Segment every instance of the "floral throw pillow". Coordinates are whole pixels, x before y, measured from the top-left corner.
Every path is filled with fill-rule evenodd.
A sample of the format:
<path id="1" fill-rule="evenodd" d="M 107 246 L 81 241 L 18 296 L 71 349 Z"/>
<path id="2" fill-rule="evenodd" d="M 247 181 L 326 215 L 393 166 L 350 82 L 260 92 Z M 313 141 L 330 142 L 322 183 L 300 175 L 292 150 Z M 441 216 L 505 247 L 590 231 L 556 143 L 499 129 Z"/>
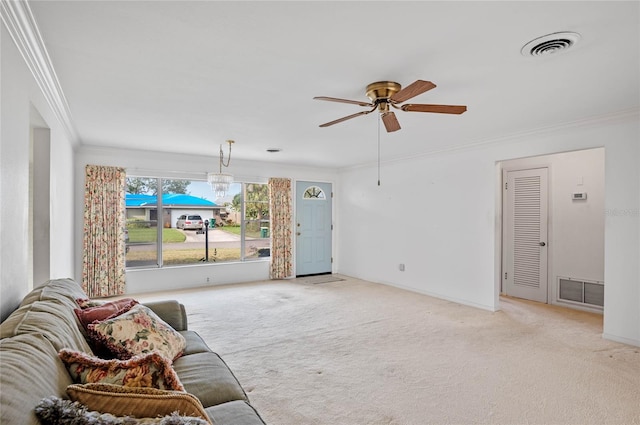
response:
<path id="1" fill-rule="evenodd" d="M 137 355 L 156 352 L 170 361 L 174 360 L 182 354 L 186 346 L 185 338 L 157 316 L 150 308 L 137 304 L 124 313 L 117 316 L 89 324 L 87 330 L 91 339 L 106 346 L 118 359 L 127 359 Z"/>
<path id="2" fill-rule="evenodd" d="M 107 360 L 94 357 L 82 352 L 67 349 L 63 349 L 57 354 L 65 365 L 73 381 L 80 384 L 96 383 L 120 385 L 126 387 L 141 387 L 167 390 L 184 391 L 184 388 L 169 361 L 157 353 L 152 353 L 134 357 L 128 360 L 119 360 L 115 359 Z"/>

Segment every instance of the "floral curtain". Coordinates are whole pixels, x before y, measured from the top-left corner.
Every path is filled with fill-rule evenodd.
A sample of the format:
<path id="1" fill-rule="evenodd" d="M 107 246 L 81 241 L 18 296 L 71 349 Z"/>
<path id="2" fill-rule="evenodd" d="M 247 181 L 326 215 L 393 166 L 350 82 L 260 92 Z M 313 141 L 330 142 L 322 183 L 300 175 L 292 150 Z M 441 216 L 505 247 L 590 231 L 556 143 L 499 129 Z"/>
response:
<path id="1" fill-rule="evenodd" d="M 291 180 L 284 178 L 270 178 L 268 182 L 271 224 L 271 256 L 270 275 L 271 279 L 282 279 L 291 276 L 292 272 L 292 246 L 291 231 L 292 211 L 291 188 Z"/>
<path id="2" fill-rule="evenodd" d="M 103 297 L 123 294 L 125 289 L 125 251 L 124 232 L 126 224 L 125 196 L 126 180 L 126 174 L 124 168 L 104 166 L 87 165 L 85 179 L 84 231 L 83 248 L 83 265 L 82 286 L 89 297 Z"/>

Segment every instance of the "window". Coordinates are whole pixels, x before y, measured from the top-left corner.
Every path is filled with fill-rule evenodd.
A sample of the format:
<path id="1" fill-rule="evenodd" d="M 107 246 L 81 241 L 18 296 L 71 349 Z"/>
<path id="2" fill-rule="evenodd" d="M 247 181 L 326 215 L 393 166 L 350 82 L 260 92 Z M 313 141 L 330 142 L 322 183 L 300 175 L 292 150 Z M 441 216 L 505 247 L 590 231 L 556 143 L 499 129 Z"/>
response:
<path id="1" fill-rule="evenodd" d="M 206 181 L 139 177 L 128 177 L 126 199 L 128 241 L 125 267 L 163 267 L 179 265 L 213 263 L 235 261 L 250 261 L 270 257 L 269 205 L 267 184 L 234 182 L 224 199 L 217 199 Z"/>
<path id="2" fill-rule="evenodd" d="M 303 199 L 318 199 L 325 200 L 326 198 L 324 191 L 320 188 L 316 186 L 311 186 L 306 189 L 303 194 Z"/>
<path id="3" fill-rule="evenodd" d="M 244 192 L 244 224 L 244 240 L 246 241 L 248 252 L 259 257 L 268 257 L 270 254 L 270 247 L 261 242 L 267 239 L 268 241 L 270 232 L 269 225 L 270 221 L 269 210 L 268 187 L 266 184 L 246 184 Z"/>

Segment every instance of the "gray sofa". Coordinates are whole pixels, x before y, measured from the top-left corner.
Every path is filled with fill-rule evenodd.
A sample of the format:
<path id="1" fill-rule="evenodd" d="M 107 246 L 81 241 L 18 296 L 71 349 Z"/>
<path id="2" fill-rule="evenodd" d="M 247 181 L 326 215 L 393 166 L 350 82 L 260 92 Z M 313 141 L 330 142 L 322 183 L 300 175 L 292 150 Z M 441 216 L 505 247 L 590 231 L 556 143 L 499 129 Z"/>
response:
<path id="1" fill-rule="evenodd" d="M 70 279 L 52 280 L 30 292 L 23 300 L 21 304 L 0 326 L 0 423 L 4 425 L 15 424 L 40 424 L 34 412 L 34 407 L 44 398 L 52 395 L 61 398 L 67 398 L 67 387 L 73 383 L 58 354 L 61 349 L 66 348 L 93 354 L 90 346 L 81 331 L 74 309 L 78 307 L 75 300 L 87 297 L 78 284 Z M 183 355 L 174 361 L 173 366 L 186 392 L 195 395 L 200 401 L 211 423 L 229 425 L 264 425 L 264 421 L 250 404 L 245 392 L 232 372 L 221 358 L 208 347 L 198 334 L 188 329 L 184 306 L 175 301 L 144 304 L 185 337 L 187 344 Z"/>

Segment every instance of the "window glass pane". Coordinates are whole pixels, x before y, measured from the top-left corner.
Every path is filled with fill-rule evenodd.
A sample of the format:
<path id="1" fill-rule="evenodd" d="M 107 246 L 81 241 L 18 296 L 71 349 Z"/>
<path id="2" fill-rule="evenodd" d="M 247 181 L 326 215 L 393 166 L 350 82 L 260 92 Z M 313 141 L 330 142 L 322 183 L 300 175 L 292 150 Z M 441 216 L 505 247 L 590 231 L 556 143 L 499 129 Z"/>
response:
<path id="1" fill-rule="evenodd" d="M 162 250 L 163 266 L 190 264 L 198 263 L 204 256 L 204 239 L 201 235 L 204 228 L 204 211 L 209 211 L 208 206 L 213 205 L 212 202 L 192 195 L 190 190 L 191 180 L 175 179 L 162 179 L 163 195 L 163 237 Z"/>
<path id="2" fill-rule="evenodd" d="M 241 187 L 239 183 L 232 184 L 229 192 L 224 199 L 216 199 L 215 195 L 207 182 L 202 181 L 170 180 L 163 180 L 163 186 L 165 193 L 163 197 L 166 222 L 177 237 L 170 241 L 163 241 L 163 265 L 168 266 L 175 265 L 196 264 L 206 262 L 238 261 L 240 257 L 240 237 L 234 233 L 232 227 L 226 232 L 226 227 L 229 218 L 225 204 L 229 202 L 235 192 L 239 192 Z"/>
<path id="3" fill-rule="evenodd" d="M 213 250 L 213 254 L 210 253 L 210 257 L 209 261 L 221 262 L 228 261 L 239 261 L 242 259 L 241 252 L 241 223 L 242 223 L 240 210 L 234 209 L 232 205 L 240 199 L 242 195 L 242 184 L 237 182 L 231 184 L 228 193 L 222 198 L 217 198 L 216 203 L 221 207 L 218 212 L 215 223 L 215 228 L 210 231 L 209 238 L 209 243 L 210 251 Z M 211 196 L 215 198 L 215 194 L 207 183 L 205 184 Z"/>
<path id="4" fill-rule="evenodd" d="M 264 184 L 249 183 L 245 185 L 245 259 L 252 259 L 270 256 L 270 239 L 269 216 L 269 207 L 268 186 Z"/>
<path id="5" fill-rule="evenodd" d="M 325 200 L 326 198 L 324 191 L 320 188 L 316 186 L 311 186 L 306 189 L 303 195 L 304 200 L 305 199 L 318 199 Z"/>
<path id="6" fill-rule="evenodd" d="M 157 178 L 137 178 L 127 177 L 126 182 L 127 186 L 125 202 L 126 206 L 126 230 L 125 234 L 126 250 L 126 267 L 158 266 L 157 249 Z"/>

